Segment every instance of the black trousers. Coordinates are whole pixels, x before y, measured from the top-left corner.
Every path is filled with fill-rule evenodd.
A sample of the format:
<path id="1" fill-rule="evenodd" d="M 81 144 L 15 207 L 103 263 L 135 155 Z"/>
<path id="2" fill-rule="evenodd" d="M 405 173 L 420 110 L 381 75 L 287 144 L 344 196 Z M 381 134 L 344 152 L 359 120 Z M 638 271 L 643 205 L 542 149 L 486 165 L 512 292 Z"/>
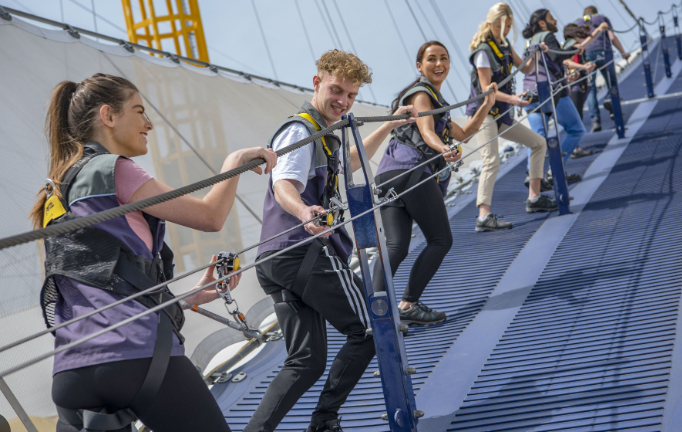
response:
<path id="1" fill-rule="evenodd" d="M 578 112 L 579 116 L 582 121 L 583 118 L 583 113 L 584 105 L 586 101 L 588 92 L 570 91 L 569 96 L 576 108 Z"/>
<path id="2" fill-rule="evenodd" d="M 401 198 L 405 207 L 381 207 L 381 213 L 392 275 L 394 276 L 399 266 L 408 254 L 411 240 L 413 222 L 416 222 L 426 238 L 427 244 L 413 265 L 407 285 L 402 299 L 407 302 L 415 302 L 419 300 L 424 290 L 440 266 L 453 244 L 452 235 L 442 193 L 435 179 L 432 179 Z M 405 175 L 381 188 L 387 190 L 393 187 L 400 194 L 404 189 L 410 175 Z M 382 183 L 405 171 L 396 170 L 381 174 L 377 182 Z M 373 287 L 375 292 L 385 290 L 383 277 L 374 276 Z M 377 259 L 374 270 L 376 276 L 381 273 L 381 262 Z M 420 182 L 431 174 L 423 173 Z"/>
<path id="3" fill-rule="evenodd" d="M 217 403 L 195 367 L 186 356 L 173 356 L 170 360 L 164 380 L 152 404 L 139 407 L 130 405 L 140 388 L 149 368 L 151 358 L 112 362 L 60 372 L 54 376 L 52 388 L 52 397 L 55 404 L 64 408 L 75 409 L 93 409 L 105 407 L 111 412 L 128 407 L 137 415 L 147 427 L 155 432 L 181 432 L 208 431 L 231 432 Z M 80 430 L 61 421 L 57 425 L 57 432 L 76 432 Z M 130 432 L 132 428 L 128 427 L 114 432 Z"/>
<path id="4" fill-rule="evenodd" d="M 316 426 L 325 421 L 337 418 L 339 409 L 359 380 L 376 353 L 372 337 L 365 334 L 365 330 L 370 327 L 368 312 L 361 280 L 337 257 L 326 247 L 321 251 L 305 287 L 291 287 L 308 248 L 304 246 L 285 253 L 257 266 L 257 276 L 266 293 L 289 288 L 300 300 L 297 311 L 286 303 L 275 303 L 275 311 L 285 339 L 288 355 L 283 367 L 271 383 L 244 432 L 272 432 L 304 393 L 324 374 L 327 361 L 327 337 L 325 320 L 346 337 L 346 341 L 339 351 L 330 368 L 329 374 L 310 422 Z M 261 255 L 259 259 L 272 254 L 268 252 Z"/>

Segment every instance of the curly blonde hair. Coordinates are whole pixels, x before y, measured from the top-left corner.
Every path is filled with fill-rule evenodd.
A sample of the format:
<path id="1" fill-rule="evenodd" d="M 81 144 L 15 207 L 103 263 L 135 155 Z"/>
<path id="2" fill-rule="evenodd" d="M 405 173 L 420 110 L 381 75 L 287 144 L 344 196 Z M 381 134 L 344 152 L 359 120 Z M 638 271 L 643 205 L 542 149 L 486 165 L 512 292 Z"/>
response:
<path id="1" fill-rule="evenodd" d="M 480 44 L 485 42 L 492 37 L 492 30 L 491 25 L 501 19 L 501 34 L 504 36 L 507 18 L 511 18 L 514 35 L 513 39 L 516 41 L 516 25 L 515 25 L 513 12 L 510 6 L 505 3 L 501 2 L 492 6 L 488 12 L 486 20 L 481 23 L 478 30 L 472 39 L 469 47 L 470 51 L 475 50 Z M 499 41 L 500 45 L 504 46 L 508 45 L 504 37 Z"/>
<path id="2" fill-rule="evenodd" d="M 348 78 L 355 85 L 359 86 L 372 83 L 372 74 L 371 69 L 352 53 L 341 51 L 337 49 L 333 49 L 324 53 L 316 63 L 318 73 L 324 71 L 336 77 Z"/>

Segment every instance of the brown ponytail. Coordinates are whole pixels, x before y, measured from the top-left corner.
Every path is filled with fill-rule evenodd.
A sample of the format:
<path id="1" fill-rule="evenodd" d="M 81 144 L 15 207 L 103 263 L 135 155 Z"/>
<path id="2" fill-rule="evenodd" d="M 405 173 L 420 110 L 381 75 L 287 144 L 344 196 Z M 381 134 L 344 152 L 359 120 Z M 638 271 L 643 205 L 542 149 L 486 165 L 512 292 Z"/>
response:
<path id="1" fill-rule="evenodd" d="M 48 178 L 54 181 L 57 187 L 54 193 L 61 197 L 59 189 L 60 182 L 67 170 L 80 159 L 83 153 L 83 144 L 93 138 L 101 106 L 109 105 L 114 113 L 120 113 L 124 105 L 138 90 L 134 84 L 124 78 L 98 73 L 78 83 L 67 81 L 62 82 L 56 86 L 51 95 L 45 126 L 49 147 L 49 159 Z M 40 228 L 42 224 L 44 207 L 47 196 L 43 187 L 37 194 L 37 200 L 29 214 L 35 229 Z"/>

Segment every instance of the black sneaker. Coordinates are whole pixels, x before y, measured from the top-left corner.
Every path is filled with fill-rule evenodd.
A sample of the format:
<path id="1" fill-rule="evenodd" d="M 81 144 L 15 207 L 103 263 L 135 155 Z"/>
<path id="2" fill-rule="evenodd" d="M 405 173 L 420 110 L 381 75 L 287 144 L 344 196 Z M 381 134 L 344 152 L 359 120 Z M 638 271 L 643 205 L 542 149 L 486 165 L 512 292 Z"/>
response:
<path id="1" fill-rule="evenodd" d="M 553 191 L 553 186 L 549 182 L 544 179 L 541 179 L 541 192 Z M 526 176 L 524 183 L 524 184 L 528 189 L 530 180 L 528 176 Z"/>
<path id="2" fill-rule="evenodd" d="M 511 223 L 503 221 L 498 220 L 497 215 L 489 213 L 482 222 L 479 218 L 476 218 L 475 232 L 484 232 L 504 230 L 510 229 L 513 227 Z"/>
<path id="3" fill-rule="evenodd" d="M 419 301 L 414 303 L 406 310 L 399 308 L 399 312 L 401 323 L 410 324 L 428 325 L 435 324 L 445 321 L 447 317 L 445 313 L 436 311 L 426 306 L 421 302 Z"/>
<path id="4" fill-rule="evenodd" d="M 310 425 L 305 432 L 343 432 L 343 431 L 340 425 L 341 417 L 337 419 L 329 420 L 320 425 L 316 427 Z"/>
<path id="5" fill-rule="evenodd" d="M 565 174 L 566 179 L 568 184 L 571 184 L 576 183 L 581 181 L 581 176 L 578 174 Z M 552 176 L 549 172 L 547 175 L 547 182 L 553 186 L 553 178 Z"/>
<path id="6" fill-rule="evenodd" d="M 570 157 L 573 159 L 576 159 L 584 157 L 593 155 L 593 151 L 591 150 L 582 149 L 581 147 L 576 147 L 574 151 L 572 153 Z"/>
<path id="7" fill-rule="evenodd" d="M 592 133 L 601 131 L 602 129 L 601 123 L 600 119 L 594 119 L 592 122 L 591 130 L 590 132 Z"/>
<path id="8" fill-rule="evenodd" d="M 545 195 L 540 195 L 537 201 L 533 202 L 529 199 L 526 200 L 526 213 L 545 212 L 550 212 L 559 209 L 555 200 Z"/>

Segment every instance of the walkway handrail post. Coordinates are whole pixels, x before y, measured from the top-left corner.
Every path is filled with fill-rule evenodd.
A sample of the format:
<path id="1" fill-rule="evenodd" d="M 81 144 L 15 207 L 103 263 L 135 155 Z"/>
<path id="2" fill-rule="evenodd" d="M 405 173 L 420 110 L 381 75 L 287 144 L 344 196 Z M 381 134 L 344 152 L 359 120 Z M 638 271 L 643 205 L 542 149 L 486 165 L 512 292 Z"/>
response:
<path id="1" fill-rule="evenodd" d="M 353 226 L 363 285 L 366 298 L 379 368 L 379 372 L 387 411 L 383 418 L 388 421 L 392 432 L 417 432 L 418 418 L 424 414 L 417 410 L 413 387 L 410 375 L 415 371 L 409 367 L 403 335 L 400 331 L 400 321 L 379 208 L 372 212 L 353 221 Z M 352 113 L 348 114 L 349 126 L 342 128 L 342 139 L 346 192 L 348 204 L 351 215 L 357 215 L 372 208 L 375 204 L 376 193 L 375 180 L 357 126 L 355 118 Z M 377 259 L 381 260 L 383 274 L 374 274 L 374 277 L 384 277 L 386 292 L 374 292 L 366 248 L 378 247 Z M 365 184 L 355 184 L 353 180 L 349 142 L 349 132 L 353 136 L 362 168 Z"/>
<path id="2" fill-rule="evenodd" d="M 543 55 L 538 52 L 536 55 L 536 79 L 539 102 L 543 103 L 551 98 L 551 104 L 544 104 L 541 108 L 540 112 L 542 116 L 546 142 L 549 155 L 549 163 L 551 167 L 555 197 L 559 210 L 560 215 L 571 214 L 570 205 L 567 180 L 566 181 L 558 127 L 558 119 L 551 85 L 549 79 L 551 74 Z M 540 66 L 540 58 L 542 58 L 547 76 L 547 80 L 543 81 L 538 81 L 538 69 Z M 554 115 L 555 129 L 555 134 L 550 136 L 550 129 L 547 118 Z"/>
<path id="3" fill-rule="evenodd" d="M 678 58 L 682 61 L 682 38 L 680 34 L 679 19 L 677 9 L 677 5 L 673 4 L 672 10 L 674 29 L 678 54 Z"/>
<path id="4" fill-rule="evenodd" d="M 665 22 L 663 16 L 660 11 L 658 16 L 659 20 L 659 28 L 661 36 L 661 48 L 663 56 L 666 76 L 670 79 L 672 75 L 668 43 L 665 31 Z"/>
<path id="5" fill-rule="evenodd" d="M 643 25 L 640 25 L 640 38 L 642 54 L 642 66 L 643 64 L 645 78 L 647 90 L 647 97 L 652 98 L 655 96 L 652 77 L 650 59 L 650 54 L 648 48 L 648 36 L 645 29 Z"/>
<path id="6" fill-rule="evenodd" d="M 609 88 L 609 92 L 617 135 L 621 139 L 625 137 L 625 129 L 623 117 L 617 80 L 617 75 L 615 69 L 614 55 L 612 46 L 605 50 L 605 60 L 608 65 L 607 68 L 607 74 L 608 78 L 606 81 L 607 88 Z M 611 78 L 612 76 L 615 83 L 615 85 L 611 86 Z"/>

